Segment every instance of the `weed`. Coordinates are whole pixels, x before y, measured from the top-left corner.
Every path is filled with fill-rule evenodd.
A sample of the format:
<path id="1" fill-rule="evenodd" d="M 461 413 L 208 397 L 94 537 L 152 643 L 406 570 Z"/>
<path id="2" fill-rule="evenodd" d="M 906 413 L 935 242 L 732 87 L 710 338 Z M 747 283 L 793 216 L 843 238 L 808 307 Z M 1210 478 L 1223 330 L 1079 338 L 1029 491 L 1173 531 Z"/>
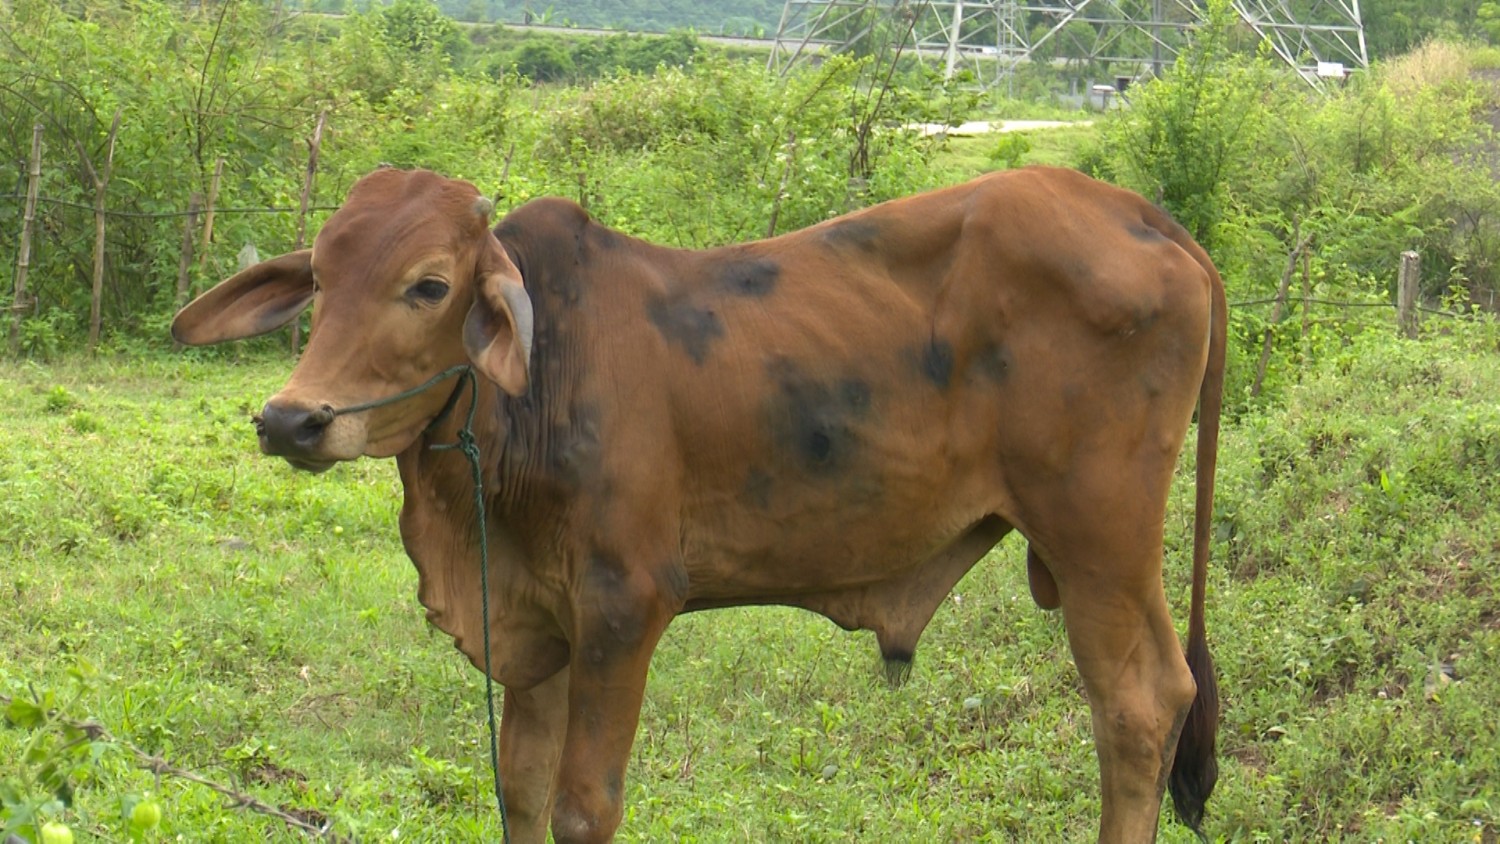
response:
<path id="1" fill-rule="evenodd" d="M 1002 169 L 1010 169 L 1020 166 L 1026 155 L 1031 151 L 1032 145 L 1024 133 L 1014 132 L 999 135 L 997 140 L 993 143 L 989 154 L 990 160 Z"/>
<path id="2" fill-rule="evenodd" d="M 57 385 L 48 391 L 44 405 L 47 412 L 55 414 L 61 414 L 71 409 L 78 404 L 78 399 L 63 386 Z"/>

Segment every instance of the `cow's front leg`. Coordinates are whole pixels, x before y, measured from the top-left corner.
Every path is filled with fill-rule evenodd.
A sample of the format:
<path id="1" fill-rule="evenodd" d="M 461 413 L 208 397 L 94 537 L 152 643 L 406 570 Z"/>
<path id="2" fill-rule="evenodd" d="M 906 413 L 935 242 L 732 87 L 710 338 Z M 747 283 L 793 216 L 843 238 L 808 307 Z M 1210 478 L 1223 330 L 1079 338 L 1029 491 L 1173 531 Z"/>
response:
<path id="1" fill-rule="evenodd" d="M 655 578 L 643 570 L 633 570 L 610 556 L 597 556 L 589 561 L 574 609 L 574 634 L 568 698 L 568 719 L 552 819 L 552 831 L 557 844 L 610 841 L 623 815 L 624 776 L 638 721 L 651 654 L 681 600 L 662 593 Z"/>
<path id="2" fill-rule="evenodd" d="M 555 794 L 556 775 L 566 732 L 569 669 L 565 667 L 533 688 L 522 690 L 506 687 L 499 739 L 499 760 L 511 840 L 517 844 L 543 844 Z"/>

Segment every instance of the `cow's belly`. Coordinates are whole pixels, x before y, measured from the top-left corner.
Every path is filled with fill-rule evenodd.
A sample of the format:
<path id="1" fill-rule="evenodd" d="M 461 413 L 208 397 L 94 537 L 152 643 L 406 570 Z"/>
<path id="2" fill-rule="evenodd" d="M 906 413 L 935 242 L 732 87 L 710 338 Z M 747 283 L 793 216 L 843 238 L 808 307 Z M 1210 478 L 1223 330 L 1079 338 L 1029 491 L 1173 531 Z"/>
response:
<path id="1" fill-rule="evenodd" d="M 892 436 L 877 438 L 873 434 L 862 440 L 867 447 L 902 440 L 900 454 L 849 460 L 835 471 L 814 474 L 774 459 L 745 468 L 740 483 L 714 491 L 706 490 L 684 514 L 682 557 L 689 574 L 689 600 L 715 604 L 775 602 L 782 598 L 863 587 L 906 576 L 984 517 L 1003 508 L 991 459 L 955 460 L 945 441 Z"/>
<path id="2" fill-rule="evenodd" d="M 729 549 L 725 543 L 704 546 L 702 553 L 688 555 L 689 604 L 724 605 L 747 603 L 799 603 L 803 596 L 859 589 L 901 578 L 920 568 L 936 551 L 964 533 L 978 518 L 959 529 L 945 532 L 905 532 L 897 537 L 877 521 L 826 523 L 816 531 L 780 532 L 774 545 L 751 540 Z"/>

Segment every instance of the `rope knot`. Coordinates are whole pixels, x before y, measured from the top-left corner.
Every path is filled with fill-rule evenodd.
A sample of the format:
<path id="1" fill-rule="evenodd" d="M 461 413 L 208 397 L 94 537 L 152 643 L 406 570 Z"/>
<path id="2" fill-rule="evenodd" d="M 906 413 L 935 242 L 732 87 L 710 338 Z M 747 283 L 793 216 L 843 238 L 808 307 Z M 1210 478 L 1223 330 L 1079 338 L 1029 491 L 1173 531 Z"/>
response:
<path id="1" fill-rule="evenodd" d="M 457 440 L 456 447 L 465 454 L 474 457 L 479 457 L 479 451 L 477 439 L 471 430 L 467 426 L 457 432 Z"/>

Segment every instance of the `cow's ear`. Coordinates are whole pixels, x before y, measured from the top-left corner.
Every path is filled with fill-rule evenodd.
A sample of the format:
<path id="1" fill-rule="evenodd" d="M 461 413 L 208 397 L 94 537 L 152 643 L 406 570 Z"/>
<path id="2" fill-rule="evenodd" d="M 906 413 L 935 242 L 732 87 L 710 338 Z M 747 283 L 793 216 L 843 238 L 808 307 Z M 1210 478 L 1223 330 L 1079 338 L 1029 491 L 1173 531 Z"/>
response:
<path id="1" fill-rule="evenodd" d="M 533 318 L 531 301 L 523 286 L 519 271 L 498 242 L 491 238 L 479 260 L 476 271 L 474 300 L 465 322 L 463 337 L 466 350 L 475 367 L 509 394 L 519 397 L 527 391 L 529 362 L 532 350 Z"/>
<path id="2" fill-rule="evenodd" d="M 252 266 L 225 280 L 199 296 L 177 313 L 170 327 L 174 340 L 187 345 L 204 345 L 261 335 L 282 327 L 296 318 L 312 299 L 315 291 L 311 267 L 311 250 L 299 250 Z"/>

